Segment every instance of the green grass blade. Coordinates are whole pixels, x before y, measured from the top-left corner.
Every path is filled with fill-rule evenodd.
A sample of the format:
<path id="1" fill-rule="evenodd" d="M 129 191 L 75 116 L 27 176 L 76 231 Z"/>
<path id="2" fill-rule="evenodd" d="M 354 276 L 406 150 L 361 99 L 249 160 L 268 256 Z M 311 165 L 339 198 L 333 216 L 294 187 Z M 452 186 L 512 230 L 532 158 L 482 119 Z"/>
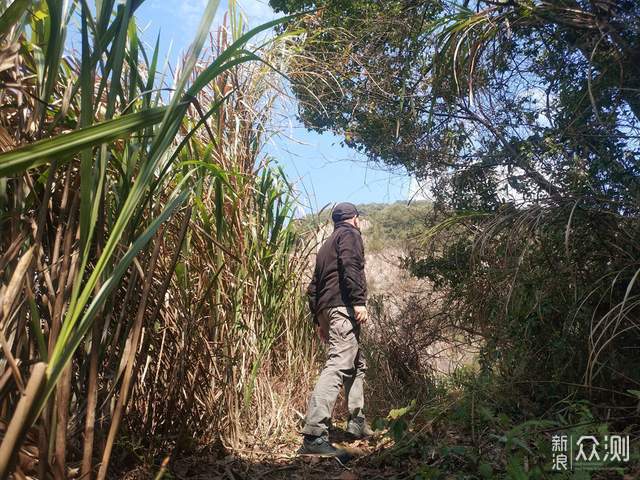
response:
<path id="1" fill-rule="evenodd" d="M 122 11 L 119 29 L 111 49 L 109 58 L 111 62 L 111 67 L 112 73 L 107 98 L 106 118 L 111 118 L 115 112 L 116 104 L 118 97 L 122 97 L 122 89 L 121 80 L 124 62 L 126 55 L 126 42 L 131 20 L 131 0 L 127 0 L 124 5 L 119 6 Z"/>
<path id="2" fill-rule="evenodd" d="M 30 311 L 30 330 L 36 340 L 38 351 L 40 356 L 40 360 L 45 361 L 48 359 L 48 353 L 45 339 L 40 323 L 40 317 L 37 305 L 32 296 L 28 296 L 29 307 Z"/>
<path id="3" fill-rule="evenodd" d="M 216 236 L 219 241 L 222 235 L 223 230 L 224 200 L 224 191 L 222 181 L 220 177 L 216 177 L 215 182 L 215 197 L 216 213 L 215 211 L 216 219 Z"/>
<path id="4" fill-rule="evenodd" d="M 46 104 L 48 104 L 58 79 L 58 72 L 64 50 L 64 46 L 66 39 L 67 27 L 70 15 L 75 7 L 75 4 L 70 5 L 68 0 L 56 1 L 46 1 L 49 11 L 48 23 L 49 25 L 49 34 L 46 45 L 45 56 L 44 82 L 41 89 L 40 96 L 41 100 Z M 46 110 L 42 111 L 42 121 L 44 121 Z"/>
<path id="5" fill-rule="evenodd" d="M 129 88 L 127 100 L 130 104 L 136 97 L 136 93 L 139 86 L 141 86 L 140 81 L 140 77 L 138 69 L 139 55 L 139 40 L 137 34 L 137 24 L 134 16 L 130 19 L 128 32 L 129 38 L 129 52 L 127 56 L 128 58 L 129 74 Z"/>
<path id="6" fill-rule="evenodd" d="M 65 134 L 60 135 L 54 138 L 41 140 L 17 149 L 0 155 L 0 177 L 11 175 L 46 164 L 53 156 L 60 157 L 69 156 L 87 148 L 121 138 L 143 128 L 159 123 L 162 119 L 166 111 L 166 107 L 157 107 L 151 109 L 126 115 Z"/>
<path id="7" fill-rule="evenodd" d="M 186 84 L 189 79 L 194 68 L 198 60 L 201 51 L 208 34 L 212 22 L 219 4 L 219 0 L 210 0 L 205 8 L 201 22 L 197 31 L 196 36 L 188 52 L 184 65 L 182 74 L 175 87 L 175 93 L 167 110 L 166 115 L 168 119 L 181 103 L 181 96 Z M 199 91 L 202 87 L 196 90 Z"/>
<path id="8" fill-rule="evenodd" d="M 149 93 L 144 96 L 144 101 L 143 103 L 144 107 L 149 107 L 151 103 L 152 95 L 152 91 L 154 87 L 158 61 L 160 40 L 160 34 L 158 34 L 155 45 L 153 53 L 151 62 L 148 69 L 147 77 L 147 81 L 145 91 Z M 142 47 L 143 56 L 144 55 L 146 59 L 146 53 Z"/>
<path id="9" fill-rule="evenodd" d="M 80 193 L 81 197 L 80 210 L 80 250 L 82 258 L 88 249 L 90 235 L 88 234 L 91 223 L 90 216 L 91 205 L 93 197 L 92 148 L 82 150 L 80 157 Z M 93 122 L 93 97 L 94 75 L 92 68 L 82 68 L 80 72 L 81 97 L 80 128 L 88 128 Z M 81 7 L 82 65 L 89 65 L 91 53 L 89 42 L 88 23 L 91 13 L 84 2 Z"/>

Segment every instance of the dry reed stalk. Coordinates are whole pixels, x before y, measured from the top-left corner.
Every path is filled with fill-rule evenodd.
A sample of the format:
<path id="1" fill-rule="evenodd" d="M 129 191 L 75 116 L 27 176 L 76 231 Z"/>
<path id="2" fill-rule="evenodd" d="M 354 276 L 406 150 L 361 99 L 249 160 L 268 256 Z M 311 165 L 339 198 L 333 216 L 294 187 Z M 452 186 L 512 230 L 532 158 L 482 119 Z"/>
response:
<path id="1" fill-rule="evenodd" d="M 26 388 L 17 406 L 5 433 L 4 437 L 0 446 L 0 479 L 5 480 L 9 476 L 19 448 L 20 440 L 28 426 L 29 417 L 32 413 L 31 408 L 36 399 L 38 393 L 42 386 L 45 377 L 46 365 L 43 361 L 34 365 Z"/>
<path id="2" fill-rule="evenodd" d="M 11 309 L 15 301 L 18 294 L 22 289 L 23 282 L 26 274 L 30 266 L 33 256 L 34 247 L 30 247 L 20 259 L 8 285 L 4 291 L 2 299 L 2 317 L 0 323 L 0 342 L 6 361 L 9 365 L 12 371 L 17 385 L 22 394 L 24 391 L 24 384 L 15 358 L 12 353 L 4 333 L 5 325 L 10 322 Z"/>
<path id="3" fill-rule="evenodd" d="M 155 245 L 148 264 L 146 270 L 147 275 L 143 282 L 142 296 L 138 308 L 133 327 L 130 332 L 127 342 L 128 347 L 126 361 L 126 366 L 117 403 L 112 416 L 111 423 L 97 476 L 97 480 L 104 480 L 106 476 L 110 458 L 118 429 L 127 404 L 132 378 L 132 374 L 137 350 L 142 328 L 144 316 L 149 298 L 149 294 L 152 288 L 157 261 L 161 250 L 162 240 L 164 229 L 161 229 L 155 239 Z"/>

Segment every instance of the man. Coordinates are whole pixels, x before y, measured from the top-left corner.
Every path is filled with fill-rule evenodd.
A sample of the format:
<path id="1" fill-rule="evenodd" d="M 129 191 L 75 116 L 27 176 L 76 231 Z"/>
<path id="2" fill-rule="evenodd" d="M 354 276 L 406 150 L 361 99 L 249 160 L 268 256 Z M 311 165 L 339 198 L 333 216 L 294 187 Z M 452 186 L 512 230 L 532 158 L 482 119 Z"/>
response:
<path id="1" fill-rule="evenodd" d="M 353 438 L 364 438 L 372 433 L 365 420 L 363 409 L 363 385 L 366 366 L 359 344 L 360 328 L 368 319 L 366 305 L 367 291 L 364 267 L 364 248 L 359 226 L 359 212 L 352 203 L 338 203 L 331 212 L 335 230 L 318 251 L 314 273 L 307 291 L 310 306 L 320 339 L 328 344 L 328 356 L 323 370 L 310 398 L 305 422 L 302 454 L 339 455 L 340 451 L 329 442 L 328 433 L 333 408 L 342 384 L 345 389 L 349 412 L 347 431 Z"/>

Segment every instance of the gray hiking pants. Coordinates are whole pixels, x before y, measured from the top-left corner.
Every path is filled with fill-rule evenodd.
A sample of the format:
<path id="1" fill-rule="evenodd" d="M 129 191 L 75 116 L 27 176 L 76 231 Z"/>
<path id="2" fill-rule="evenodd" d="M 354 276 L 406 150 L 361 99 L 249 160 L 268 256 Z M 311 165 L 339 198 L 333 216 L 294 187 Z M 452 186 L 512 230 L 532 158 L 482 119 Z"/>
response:
<path id="1" fill-rule="evenodd" d="M 354 308 L 341 306 L 328 308 L 321 311 L 318 316 L 318 321 L 328 334 L 328 357 L 309 401 L 303 434 L 317 436 L 327 436 L 333 409 L 341 387 L 344 384 L 350 418 L 364 417 L 363 408 L 364 403 L 363 386 L 366 367 L 365 360 L 359 346 L 360 327 L 355 319 Z"/>

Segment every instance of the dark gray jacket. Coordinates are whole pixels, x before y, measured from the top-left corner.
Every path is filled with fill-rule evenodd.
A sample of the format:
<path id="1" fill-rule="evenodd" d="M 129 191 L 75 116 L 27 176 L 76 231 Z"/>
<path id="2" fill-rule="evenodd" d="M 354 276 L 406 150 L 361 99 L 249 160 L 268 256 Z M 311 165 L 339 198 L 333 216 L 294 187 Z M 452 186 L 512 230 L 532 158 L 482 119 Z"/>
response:
<path id="1" fill-rule="evenodd" d="M 323 309 L 336 306 L 366 306 L 367 292 L 365 272 L 364 248 L 360 230 L 351 224 L 344 222 L 336 223 L 333 233 L 324 243 L 318 251 L 314 273 L 307 290 L 310 309 L 314 316 L 314 321 L 317 322 L 317 314 Z"/>

